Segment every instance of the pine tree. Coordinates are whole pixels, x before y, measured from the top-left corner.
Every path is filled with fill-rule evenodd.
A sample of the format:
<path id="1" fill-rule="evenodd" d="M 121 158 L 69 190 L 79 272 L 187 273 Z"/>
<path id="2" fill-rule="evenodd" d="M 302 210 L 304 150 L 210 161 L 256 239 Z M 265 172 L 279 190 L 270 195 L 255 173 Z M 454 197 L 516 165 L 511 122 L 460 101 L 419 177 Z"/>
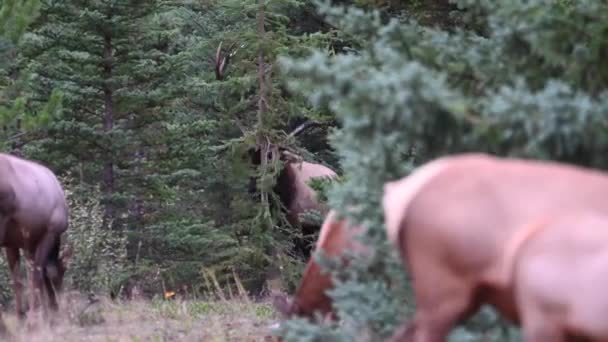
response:
<path id="1" fill-rule="evenodd" d="M 17 155 L 21 155 L 21 149 L 27 142 L 45 134 L 51 120 L 55 119 L 61 112 L 62 93 L 54 89 L 47 102 L 33 108 L 29 100 L 31 98 L 23 86 L 30 74 L 22 72 L 19 67 L 20 56 L 19 43 L 32 21 L 37 17 L 40 4 L 37 0 L 18 1 L 8 0 L 0 3 L 0 128 L 0 150 L 7 151 Z"/>
<path id="2" fill-rule="evenodd" d="M 71 1 L 45 4 L 40 10 L 44 20 L 24 42 L 23 52 L 28 59 L 28 70 L 34 74 L 29 84 L 37 99 L 48 99 L 51 95 L 49 89 L 60 89 L 64 96 L 64 117 L 52 126 L 52 137 L 42 140 L 35 155 L 54 164 L 59 169 L 71 169 L 80 173 L 82 181 L 95 183 L 100 177 L 105 199 L 104 203 L 106 223 L 114 222 L 124 211 L 133 188 L 145 186 L 141 163 L 155 142 L 151 140 L 154 129 L 164 114 L 160 106 L 171 96 L 164 86 L 170 77 L 172 61 L 166 50 L 166 38 L 151 16 L 159 11 L 159 1 Z"/>

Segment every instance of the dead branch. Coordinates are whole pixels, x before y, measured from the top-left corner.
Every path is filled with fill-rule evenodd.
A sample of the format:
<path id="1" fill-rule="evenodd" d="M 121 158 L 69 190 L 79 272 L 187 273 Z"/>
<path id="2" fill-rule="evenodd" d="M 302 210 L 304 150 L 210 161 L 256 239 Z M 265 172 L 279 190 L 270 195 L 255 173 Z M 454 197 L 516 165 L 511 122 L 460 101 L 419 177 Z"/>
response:
<path id="1" fill-rule="evenodd" d="M 240 45 L 240 46 L 235 48 L 236 43 L 232 43 L 226 50 L 222 49 L 223 40 L 218 45 L 215 56 L 211 59 L 215 69 L 216 80 L 224 80 L 226 70 L 231 60 L 239 49 L 245 46 L 245 44 Z"/>
<path id="2" fill-rule="evenodd" d="M 290 137 L 295 137 L 300 134 L 304 132 L 306 130 L 316 126 L 320 126 L 320 123 L 313 121 L 307 121 L 297 127 L 291 132 L 287 135 Z"/>

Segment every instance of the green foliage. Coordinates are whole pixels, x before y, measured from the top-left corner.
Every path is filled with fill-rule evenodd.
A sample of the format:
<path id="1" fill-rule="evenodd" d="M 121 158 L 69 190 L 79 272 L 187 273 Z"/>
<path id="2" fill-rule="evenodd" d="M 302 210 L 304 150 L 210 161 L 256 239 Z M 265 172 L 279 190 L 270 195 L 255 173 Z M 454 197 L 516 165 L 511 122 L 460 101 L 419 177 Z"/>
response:
<path id="1" fill-rule="evenodd" d="M 31 23 L 38 13 L 40 5 L 39 0 L 4 0 L 0 2 L 0 37 L 6 37 L 14 43 L 18 41 L 25 32 L 29 24 Z"/>
<path id="2" fill-rule="evenodd" d="M 62 93 L 56 89 L 52 91 L 47 102 L 34 105 L 32 99 L 31 93 L 27 92 L 26 85 L 30 74 L 20 67 L 21 59 L 19 43 L 26 30 L 39 14 L 40 4 L 38 0 L 7 0 L 0 3 L 0 125 L 3 129 L 0 133 L 0 150 L 5 151 L 11 150 L 20 151 L 22 146 L 36 137 L 45 134 L 51 121 L 61 114 Z"/>
<path id="3" fill-rule="evenodd" d="M 147 160 L 154 160 L 158 154 L 150 148 L 157 147 L 154 141 L 163 128 L 158 124 L 166 112 L 160 108 L 172 97 L 172 91 L 166 85 L 169 80 L 177 81 L 169 74 L 177 64 L 167 47 L 169 31 L 153 14 L 161 11 L 159 1 L 101 1 L 88 3 L 83 7 L 78 1 L 67 1 L 60 4 L 44 3 L 41 8 L 41 16 L 30 33 L 25 36 L 21 44 L 21 51 L 24 57 L 23 68 L 31 74 L 26 85 L 32 99 L 44 103 L 51 109 L 56 105 L 51 88 L 62 93 L 62 116 L 51 123 L 47 135 L 38 139 L 29 148 L 30 155 L 48 163 L 61 172 L 72 171 L 92 185 L 102 183 L 104 209 L 113 208 L 112 218 L 117 226 L 125 225 L 124 218 L 130 204 L 142 196 L 140 188 L 160 197 L 164 195 L 162 187 L 155 187 L 155 180 L 144 176 L 153 173 Z M 98 176 L 102 168 L 105 173 L 101 183 Z"/>
<path id="4" fill-rule="evenodd" d="M 9 272 L 8 264 L 6 258 L 1 258 L 0 261 L 0 303 L 2 303 L 4 308 L 8 305 L 6 304 L 13 302 L 14 298 L 13 282 L 11 276 Z"/>
<path id="5" fill-rule="evenodd" d="M 73 255 L 69 261 L 68 269 L 65 276 L 66 285 L 85 291 L 101 292 L 106 293 L 116 289 L 120 285 L 118 282 L 126 271 L 126 237 L 121 233 L 113 232 L 103 228 L 103 211 L 98 199 L 101 193 L 98 188 L 83 187 L 72 179 L 63 177 L 62 181 L 70 209 L 70 225 L 65 237 L 63 238 L 64 244 L 71 245 L 73 249 Z"/>
<path id="6" fill-rule="evenodd" d="M 364 336 L 374 340 L 389 336 L 397 324 L 411 314 L 412 305 L 402 305 L 409 296 L 406 275 L 393 247 L 386 245 L 380 201 L 384 182 L 406 175 L 413 165 L 449 153 L 476 150 L 508 155 L 548 158 L 605 167 L 606 131 L 606 66 L 600 62 L 608 51 L 605 26 L 608 7 L 596 1 L 582 1 L 566 6 L 549 1 L 507 1 L 499 5 L 490 1 L 459 1 L 459 5 L 466 8 L 470 20 L 486 30 L 483 36 L 473 31 L 458 29 L 451 32 L 421 26 L 408 16 L 383 22 L 378 12 L 366 12 L 352 7 L 332 6 L 327 2 L 319 2 L 319 9 L 333 25 L 356 37 L 362 45 L 356 52 L 333 55 L 318 51 L 303 59 L 282 59 L 284 70 L 291 80 L 290 87 L 306 95 L 314 108 L 328 108 L 335 113 L 343 128 L 331 136 L 345 174 L 343 182 L 333 187 L 329 194 L 330 204 L 352 220 L 369 228 L 361 239 L 375 250 L 371 258 L 358 259 L 347 268 L 341 268 L 329 261 L 321 259 L 326 267 L 332 270 L 338 286 L 329 293 L 344 324 L 337 326 L 313 326 L 294 321 L 287 325 L 285 336 L 303 335 L 318 339 L 333 334 L 336 340 Z M 505 339 L 504 323 L 477 317 L 451 336 L 454 340 L 464 340 L 481 332 Z"/>

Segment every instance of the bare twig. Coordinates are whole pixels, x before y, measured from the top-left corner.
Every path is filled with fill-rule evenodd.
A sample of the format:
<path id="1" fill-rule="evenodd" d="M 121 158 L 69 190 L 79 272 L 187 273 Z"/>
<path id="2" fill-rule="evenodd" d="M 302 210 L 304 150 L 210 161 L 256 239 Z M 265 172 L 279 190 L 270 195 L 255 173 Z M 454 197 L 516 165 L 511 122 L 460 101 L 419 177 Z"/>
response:
<path id="1" fill-rule="evenodd" d="M 240 45 L 240 46 L 235 48 L 236 42 L 231 44 L 226 50 L 222 49 L 223 40 L 221 41 L 218 46 L 216 50 L 215 56 L 211 59 L 214 66 L 216 78 L 218 80 L 223 80 L 225 77 L 226 68 L 227 68 L 231 60 L 239 49 L 245 46 L 245 44 Z"/>
<path id="2" fill-rule="evenodd" d="M 318 126 L 320 126 L 320 123 L 313 121 L 307 121 L 297 127 L 290 133 L 289 132 L 289 137 L 294 137 L 300 134 L 306 130 L 313 127 Z"/>

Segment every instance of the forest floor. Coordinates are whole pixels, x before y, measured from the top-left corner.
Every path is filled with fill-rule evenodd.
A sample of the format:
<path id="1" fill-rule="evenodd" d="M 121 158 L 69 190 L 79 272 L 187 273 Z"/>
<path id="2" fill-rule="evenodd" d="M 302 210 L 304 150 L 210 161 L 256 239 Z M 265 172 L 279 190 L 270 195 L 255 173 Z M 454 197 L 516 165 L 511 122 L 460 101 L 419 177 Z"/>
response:
<path id="1" fill-rule="evenodd" d="M 272 336 L 271 326 L 279 321 L 270 303 L 264 302 L 257 303 L 249 300 L 209 301 L 154 300 L 124 301 L 119 302 L 106 299 L 100 299 L 92 304 L 86 297 L 79 295 L 62 299 L 60 311 L 52 317 L 52 324 L 45 323 L 39 316 L 28 317 L 24 323 L 20 323 L 12 311 L 4 313 L 3 318 L 10 334 L 0 339 L 4 341 L 28 342 L 40 341 L 164 341 L 277 341 Z"/>

